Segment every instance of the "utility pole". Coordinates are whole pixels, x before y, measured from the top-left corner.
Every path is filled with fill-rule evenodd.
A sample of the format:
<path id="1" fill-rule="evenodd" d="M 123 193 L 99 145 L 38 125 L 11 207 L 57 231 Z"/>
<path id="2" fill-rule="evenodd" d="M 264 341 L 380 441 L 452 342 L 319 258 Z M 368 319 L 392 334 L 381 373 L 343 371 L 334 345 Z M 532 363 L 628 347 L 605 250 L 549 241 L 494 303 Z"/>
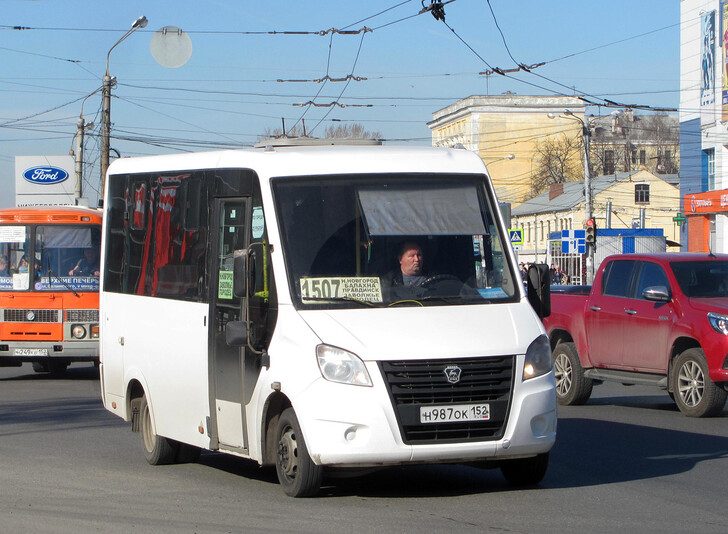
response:
<path id="1" fill-rule="evenodd" d="M 588 123 L 577 116 L 576 118 L 582 122 L 582 131 L 584 150 L 584 179 L 585 201 L 585 221 L 593 219 L 590 171 L 590 131 Z M 594 245 L 588 245 L 586 252 L 586 272 L 587 284 L 592 285 L 594 278 Z M 571 112 L 567 111 L 567 113 L 575 117 Z"/>
<path id="2" fill-rule="evenodd" d="M 75 158 L 75 171 L 76 177 L 75 190 L 74 194 L 77 206 L 82 196 L 83 166 L 84 149 L 85 119 L 81 115 L 78 120 L 77 127 Z"/>
<path id="3" fill-rule="evenodd" d="M 104 195 L 105 179 L 109 164 L 110 140 L 110 130 L 111 126 L 110 117 L 110 106 L 112 82 L 108 70 L 103 79 L 102 98 L 102 136 L 101 159 L 101 194 Z"/>

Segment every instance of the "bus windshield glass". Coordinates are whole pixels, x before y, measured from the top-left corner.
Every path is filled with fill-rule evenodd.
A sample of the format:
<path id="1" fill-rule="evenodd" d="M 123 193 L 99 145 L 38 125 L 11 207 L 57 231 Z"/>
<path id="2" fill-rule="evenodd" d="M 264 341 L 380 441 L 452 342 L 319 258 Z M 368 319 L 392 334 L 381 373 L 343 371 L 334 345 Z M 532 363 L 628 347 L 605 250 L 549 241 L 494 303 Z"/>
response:
<path id="1" fill-rule="evenodd" d="M 375 306 L 435 306 L 513 301 L 518 298 L 516 285 L 521 277 L 515 277 L 504 251 L 504 241 L 496 223 L 496 205 L 485 186 L 486 175 L 402 174 L 379 174 L 282 178 L 272 181 L 294 302 L 300 308 L 321 308 Z"/>
<path id="2" fill-rule="evenodd" d="M 96 225 L 5 225 L 0 228 L 0 291 L 41 291 L 45 292 L 72 291 L 99 291 L 99 277 L 100 227 Z"/>

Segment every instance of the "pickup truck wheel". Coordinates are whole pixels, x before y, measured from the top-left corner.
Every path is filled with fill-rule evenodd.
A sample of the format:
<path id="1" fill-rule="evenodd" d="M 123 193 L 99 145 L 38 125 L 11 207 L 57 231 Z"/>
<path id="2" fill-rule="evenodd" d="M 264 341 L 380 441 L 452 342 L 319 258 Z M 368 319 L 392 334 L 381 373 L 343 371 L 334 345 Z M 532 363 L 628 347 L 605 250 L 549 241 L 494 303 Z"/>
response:
<path id="1" fill-rule="evenodd" d="M 557 402 L 563 405 L 580 405 L 587 402 L 591 394 L 593 386 L 593 380 L 584 377 L 584 372 L 577 352 L 574 343 L 570 342 L 564 342 L 557 344 L 553 352 Z"/>
<path id="2" fill-rule="evenodd" d="M 673 366 L 673 372 L 671 377 L 675 401 L 679 409 L 684 415 L 692 417 L 708 417 L 717 415 L 721 412 L 725 404 L 728 393 L 713 382 L 709 377 L 708 365 L 703 351 L 697 347 L 685 351 L 677 357 Z"/>

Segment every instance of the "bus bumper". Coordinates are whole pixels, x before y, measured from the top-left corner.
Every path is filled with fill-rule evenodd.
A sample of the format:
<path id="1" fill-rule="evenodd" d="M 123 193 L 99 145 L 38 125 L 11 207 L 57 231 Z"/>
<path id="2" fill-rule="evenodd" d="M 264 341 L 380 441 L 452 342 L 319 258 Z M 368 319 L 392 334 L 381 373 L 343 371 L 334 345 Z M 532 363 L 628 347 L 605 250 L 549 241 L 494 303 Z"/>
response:
<path id="1" fill-rule="evenodd" d="M 0 366 L 16 366 L 25 362 L 41 362 L 53 359 L 62 359 L 69 362 L 98 361 L 99 357 L 98 341 L 82 341 L 70 342 L 66 341 L 54 342 L 32 342 L 0 341 Z"/>
<path id="2" fill-rule="evenodd" d="M 557 421 L 556 402 L 553 384 L 553 374 L 518 384 L 514 392 L 509 416 L 502 437 L 491 440 L 445 443 L 407 444 L 402 439 L 399 424 L 387 393 L 377 388 L 346 386 L 319 381 L 293 402 L 311 456 L 315 464 L 342 467 L 366 467 L 412 463 L 451 463 L 506 459 L 532 456 L 550 451 L 555 442 Z M 330 402 L 332 398 L 346 398 L 347 402 Z M 342 396 L 342 387 L 351 389 Z"/>

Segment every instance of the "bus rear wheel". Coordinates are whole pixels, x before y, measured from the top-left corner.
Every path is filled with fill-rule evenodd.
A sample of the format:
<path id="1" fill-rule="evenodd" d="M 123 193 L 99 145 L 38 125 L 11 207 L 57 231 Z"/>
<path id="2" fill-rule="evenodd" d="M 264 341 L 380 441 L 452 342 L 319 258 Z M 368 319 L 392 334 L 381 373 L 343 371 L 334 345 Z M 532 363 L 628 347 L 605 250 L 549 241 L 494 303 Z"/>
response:
<path id="1" fill-rule="evenodd" d="M 313 496 L 320 490 L 323 468 L 314 464 L 308 452 L 298 421 L 292 408 L 287 408 L 281 415 L 278 423 L 276 435 L 277 450 L 276 459 L 276 469 L 279 481 L 285 493 L 293 497 L 302 497 Z"/>
<path id="2" fill-rule="evenodd" d="M 153 428 L 150 409 L 145 394 L 142 398 L 140 406 L 140 431 L 142 444 L 145 457 L 147 461 L 150 465 L 162 465 L 174 463 L 177 455 L 177 443 L 173 440 L 160 436 L 155 433 Z"/>

